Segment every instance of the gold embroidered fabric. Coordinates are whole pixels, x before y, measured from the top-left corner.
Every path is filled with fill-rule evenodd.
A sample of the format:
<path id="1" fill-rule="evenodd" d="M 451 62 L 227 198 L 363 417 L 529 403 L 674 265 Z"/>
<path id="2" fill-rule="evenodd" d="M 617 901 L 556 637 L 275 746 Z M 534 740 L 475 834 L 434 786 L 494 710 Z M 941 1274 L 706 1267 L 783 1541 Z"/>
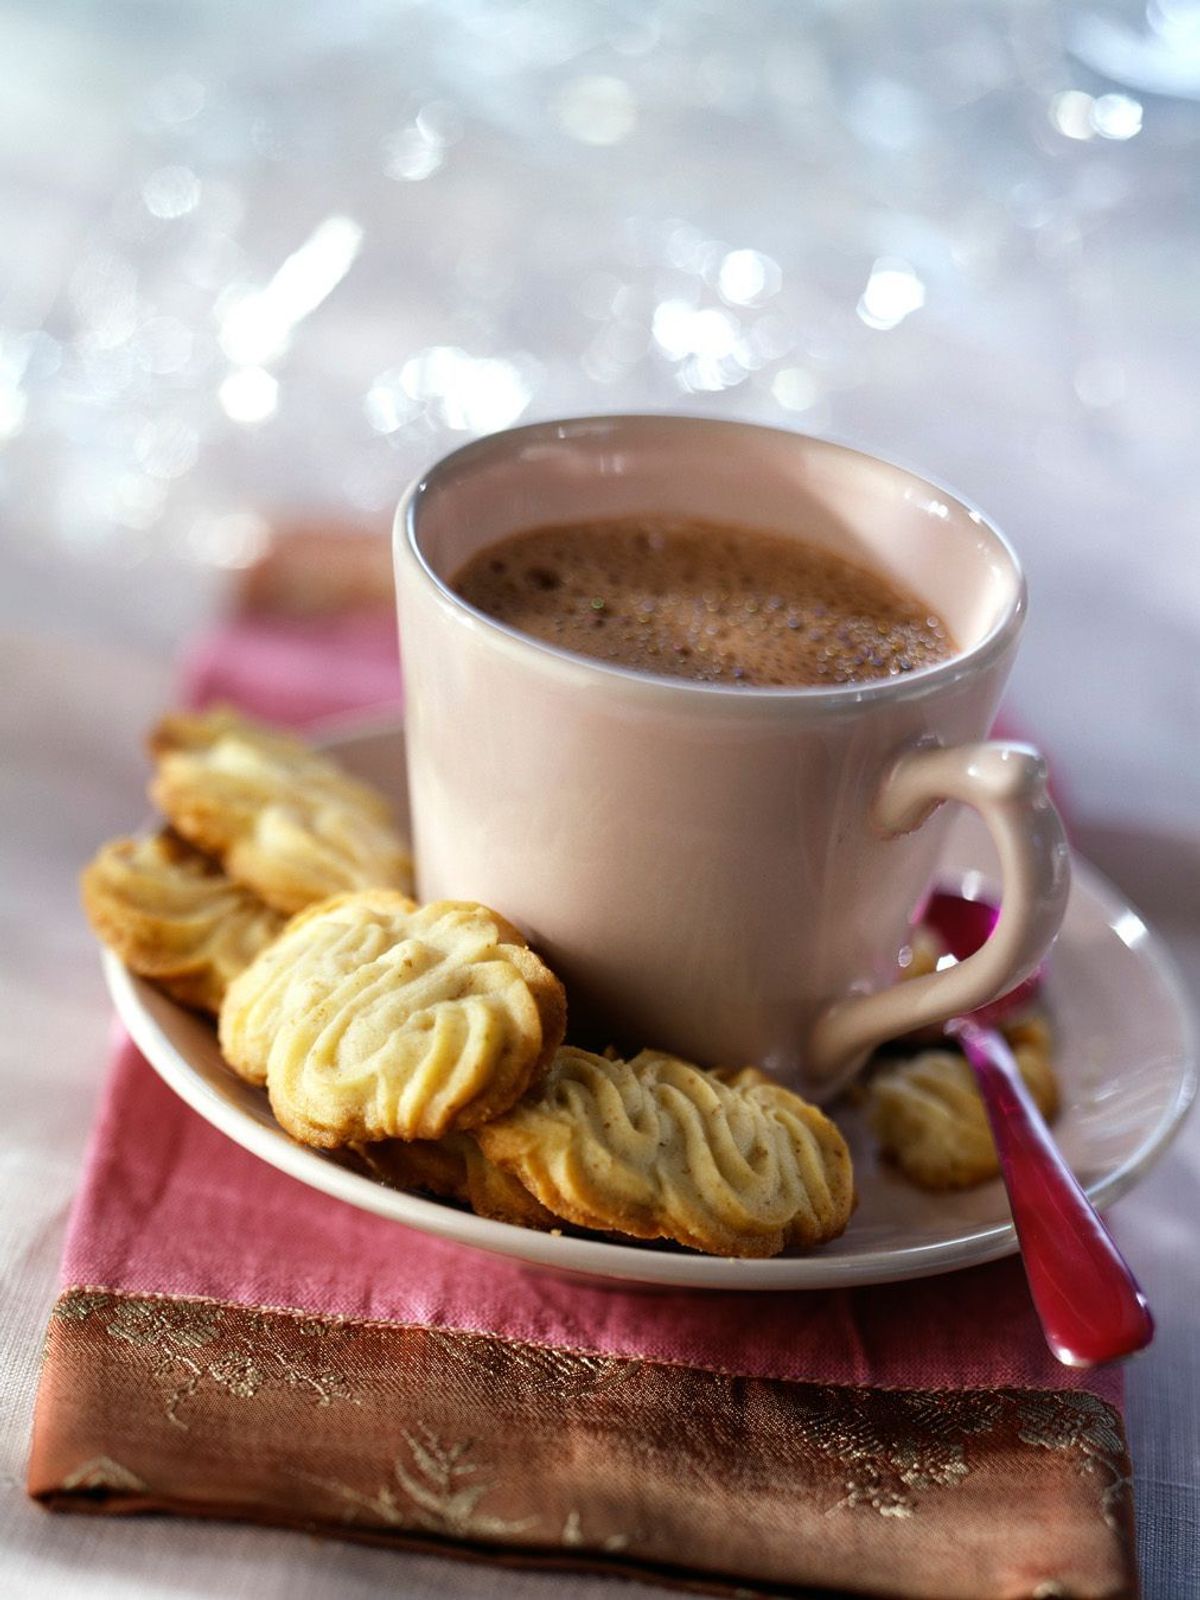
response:
<path id="1" fill-rule="evenodd" d="M 911 1600 L 1133 1600 L 1130 1470 L 1119 1413 L 1088 1392 L 1009 1389 L 913 1391 L 747 1379 L 676 1365 L 549 1348 L 483 1335 L 255 1309 L 220 1303 L 75 1288 L 62 1295 L 51 1319 L 30 1469 L 30 1492 L 52 1509 L 121 1512 L 152 1510 L 252 1520 L 515 1563 L 604 1569 L 749 1596 L 818 1590 Z"/>

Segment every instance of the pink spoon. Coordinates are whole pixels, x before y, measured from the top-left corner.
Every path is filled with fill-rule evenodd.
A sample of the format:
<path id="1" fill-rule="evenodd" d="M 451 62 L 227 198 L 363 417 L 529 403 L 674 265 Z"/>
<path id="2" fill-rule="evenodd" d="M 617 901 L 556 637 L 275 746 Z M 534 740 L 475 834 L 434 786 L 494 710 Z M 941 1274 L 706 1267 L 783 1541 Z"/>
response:
<path id="1" fill-rule="evenodd" d="M 1105 1226 L 1062 1157 L 1026 1087 L 1010 1048 L 995 1026 L 999 1019 L 1033 997 L 1041 982 L 1037 972 L 1009 994 L 969 1015 L 949 1022 L 944 1030 L 960 1044 L 975 1074 L 993 1134 L 1031 1294 L 1050 1350 L 1066 1366 L 1089 1367 L 1130 1355 L 1150 1344 L 1155 1326 L 1145 1296 Z M 991 935 L 1000 911 L 991 902 L 935 891 L 923 917 L 956 961 L 967 958 Z"/>

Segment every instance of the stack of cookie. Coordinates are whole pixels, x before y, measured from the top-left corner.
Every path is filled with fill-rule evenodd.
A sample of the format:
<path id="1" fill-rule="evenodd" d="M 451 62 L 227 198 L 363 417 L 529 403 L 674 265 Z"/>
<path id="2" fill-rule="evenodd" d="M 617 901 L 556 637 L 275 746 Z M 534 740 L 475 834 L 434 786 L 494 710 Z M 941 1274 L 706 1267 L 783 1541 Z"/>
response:
<path id="1" fill-rule="evenodd" d="M 97 934 L 126 964 L 183 1003 L 217 1016 L 221 1050 L 232 1071 L 265 1090 L 278 1122 L 294 1139 L 313 1147 L 351 1151 L 380 1181 L 464 1203 L 483 1216 L 544 1230 L 570 1226 L 732 1256 L 769 1257 L 788 1246 L 817 1247 L 844 1231 L 855 1201 L 846 1140 L 827 1116 L 755 1069 L 709 1071 L 653 1050 L 623 1061 L 566 1046 L 566 999 L 560 982 L 503 915 L 473 902 L 418 903 L 411 898 L 411 860 L 382 796 L 300 741 L 217 710 L 164 718 L 149 740 L 155 768 L 149 794 L 168 821 L 159 834 L 105 845 L 82 875 L 84 904 Z M 994 1175 L 995 1159 L 981 1104 L 961 1057 L 930 1050 L 870 1080 L 867 1113 L 884 1149 L 913 1181 L 948 1188 Z M 1045 1043 L 1025 1041 L 1044 1105 L 1054 1090 Z"/>
<path id="2" fill-rule="evenodd" d="M 724 1254 L 766 1257 L 790 1243 L 819 1246 L 844 1230 L 854 1201 L 851 1162 L 844 1140 L 828 1117 L 759 1074 L 723 1077 L 651 1051 L 622 1062 L 564 1046 L 566 1007 L 563 986 L 502 915 L 472 902 L 419 905 L 409 897 L 412 863 L 381 796 L 299 741 L 220 710 L 165 718 L 150 739 L 156 769 L 149 793 L 170 824 L 154 838 L 114 840 L 83 873 L 84 903 L 96 932 L 129 966 L 184 1003 L 218 1015 L 221 1050 L 233 1071 L 265 1089 L 278 1121 L 294 1139 L 323 1149 L 350 1148 L 384 1181 L 461 1201 L 485 1216 L 546 1229 L 570 1225 Z"/>

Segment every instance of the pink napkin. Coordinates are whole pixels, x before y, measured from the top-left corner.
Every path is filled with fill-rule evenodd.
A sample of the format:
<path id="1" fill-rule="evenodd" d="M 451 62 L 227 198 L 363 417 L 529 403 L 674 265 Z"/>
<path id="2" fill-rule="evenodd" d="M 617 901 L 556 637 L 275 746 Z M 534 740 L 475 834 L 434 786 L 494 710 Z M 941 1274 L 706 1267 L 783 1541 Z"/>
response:
<path id="1" fill-rule="evenodd" d="M 747 1306 L 740 1296 L 616 1290 L 560 1280 L 499 1258 L 480 1258 L 426 1236 L 406 1233 L 398 1253 L 394 1225 L 319 1194 L 258 1161 L 198 1118 L 161 1084 L 126 1040 L 119 1046 L 68 1235 L 64 1280 L 141 1292 L 160 1292 L 497 1333 L 515 1338 L 792 1379 L 918 1387 L 1004 1385 L 1091 1389 L 1115 1401 L 1122 1391 L 1118 1369 L 1088 1376 L 1059 1366 L 1044 1346 L 1017 1261 L 871 1292 L 758 1296 L 753 1303 L 753 1338 L 747 1338 Z M 369 614 L 314 622 L 234 622 L 198 642 L 184 666 L 184 698 L 194 706 L 225 699 L 264 719 L 305 726 L 364 708 L 401 710 L 398 656 L 392 617 Z M 248 1210 L 256 1220 L 251 1236 L 238 1225 Z"/>
<path id="2" fill-rule="evenodd" d="M 860 1396 L 855 1417 L 876 1393 L 1018 1395 L 1055 1399 L 1058 1432 L 1049 1445 L 1028 1442 L 1029 1421 L 1005 1420 L 993 1458 L 984 1447 L 998 1421 L 962 1423 L 960 1442 L 939 1444 L 959 1466 L 910 1471 L 892 1446 L 870 1445 L 892 1464 L 872 1522 L 837 1521 L 809 1506 L 829 1553 L 787 1545 L 784 1521 L 770 1537 L 785 1541 L 762 1572 L 749 1554 L 730 1569 L 732 1581 L 845 1583 L 879 1595 L 1018 1595 L 1013 1573 L 1059 1583 L 1066 1562 L 1073 1594 L 1130 1593 L 1131 1549 L 1118 1372 L 1078 1373 L 1056 1364 L 1043 1343 L 1016 1260 L 928 1280 L 853 1292 L 745 1296 L 624 1289 L 555 1276 L 439 1242 L 307 1189 L 230 1142 L 182 1104 L 123 1038 L 117 1046 L 68 1231 L 59 1312 L 65 1353 L 52 1360 L 39 1414 L 30 1487 L 48 1503 L 79 1509 L 161 1508 L 328 1524 L 326 1509 L 294 1512 L 284 1490 L 241 1489 L 231 1499 L 152 1479 L 132 1458 L 145 1453 L 144 1429 L 108 1416 L 113 1361 L 127 1358 L 165 1305 L 199 1303 L 260 1318 L 265 1310 L 320 1319 L 320 1325 L 477 1335 L 501 1347 L 543 1350 L 576 1360 L 627 1362 L 721 1378 L 799 1386 L 787 1393 Z M 397 655 L 390 619 L 373 613 L 312 623 L 243 621 L 221 627 L 189 652 L 184 693 L 192 704 L 227 698 L 266 718 L 303 725 L 364 707 L 399 707 Z M 1011 1466 L 1021 1506 L 1053 1448 L 1063 1453 L 1062 1508 L 1083 1484 L 1099 1510 L 1079 1512 L 1079 1533 L 1035 1541 L 1033 1528 L 990 1529 L 986 1501 L 963 1523 L 969 1496 L 951 1491 L 976 1457 Z M 355 1489 L 346 1531 L 413 1541 L 448 1538 L 546 1560 L 545 1538 L 476 1526 L 417 1497 L 411 1518 L 399 1518 L 395 1487 L 377 1502 Z M 166 1433 L 209 1391 L 226 1404 L 228 1359 L 201 1361 L 169 1317 L 153 1373 L 182 1371 L 185 1400 L 169 1402 Z M 650 1538 L 609 1532 L 599 1544 L 586 1538 L 587 1512 L 578 1506 L 564 1512 L 562 1544 L 569 1558 L 664 1573 L 669 1562 Z M 1112 1473 L 1089 1479 L 1097 1447 L 1078 1417 L 1103 1415 Z M 906 1518 L 937 1494 L 920 1527 L 949 1529 L 941 1544 L 912 1546 Z M 852 1429 L 830 1459 L 853 1484 L 863 1444 Z M 453 1475 L 419 1433 L 407 1434 L 421 1470 Z M 678 1562 L 714 1582 L 725 1562 L 701 1552 Z M 919 1425 L 939 1440 L 936 1406 Z M 782 1503 L 799 1507 L 804 1495 L 792 1485 Z M 748 1505 L 768 1504 L 762 1483 Z M 72 1452 L 96 1453 L 71 1467 Z M 99 1328 L 90 1345 L 72 1343 Z"/>

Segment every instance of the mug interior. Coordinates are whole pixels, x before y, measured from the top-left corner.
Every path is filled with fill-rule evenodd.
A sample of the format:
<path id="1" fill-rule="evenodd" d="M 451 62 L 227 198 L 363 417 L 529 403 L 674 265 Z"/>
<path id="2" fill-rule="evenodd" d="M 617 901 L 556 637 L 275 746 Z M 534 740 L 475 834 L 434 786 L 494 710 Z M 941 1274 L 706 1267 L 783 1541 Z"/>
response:
<path id="1" fill-rule="evenodd" d="M 483 438 L 442 460 L 413 491 L 399 532 L 422 562 L 447 589 L 455 574 L 478 550 L 515 532 L 557 523 L 657 514 L 733 523 L 795 537 L 880 573 L 927 604 L 948 626 L 960 657 L 993 636 L 1023 605 L 1023 582 L 1014 554 L 1002 537 L 974 510 L 923 478 L 857 451 L 803 435 L 749 424 L 676 416 L 616 416 L 538 424 Z"/>

